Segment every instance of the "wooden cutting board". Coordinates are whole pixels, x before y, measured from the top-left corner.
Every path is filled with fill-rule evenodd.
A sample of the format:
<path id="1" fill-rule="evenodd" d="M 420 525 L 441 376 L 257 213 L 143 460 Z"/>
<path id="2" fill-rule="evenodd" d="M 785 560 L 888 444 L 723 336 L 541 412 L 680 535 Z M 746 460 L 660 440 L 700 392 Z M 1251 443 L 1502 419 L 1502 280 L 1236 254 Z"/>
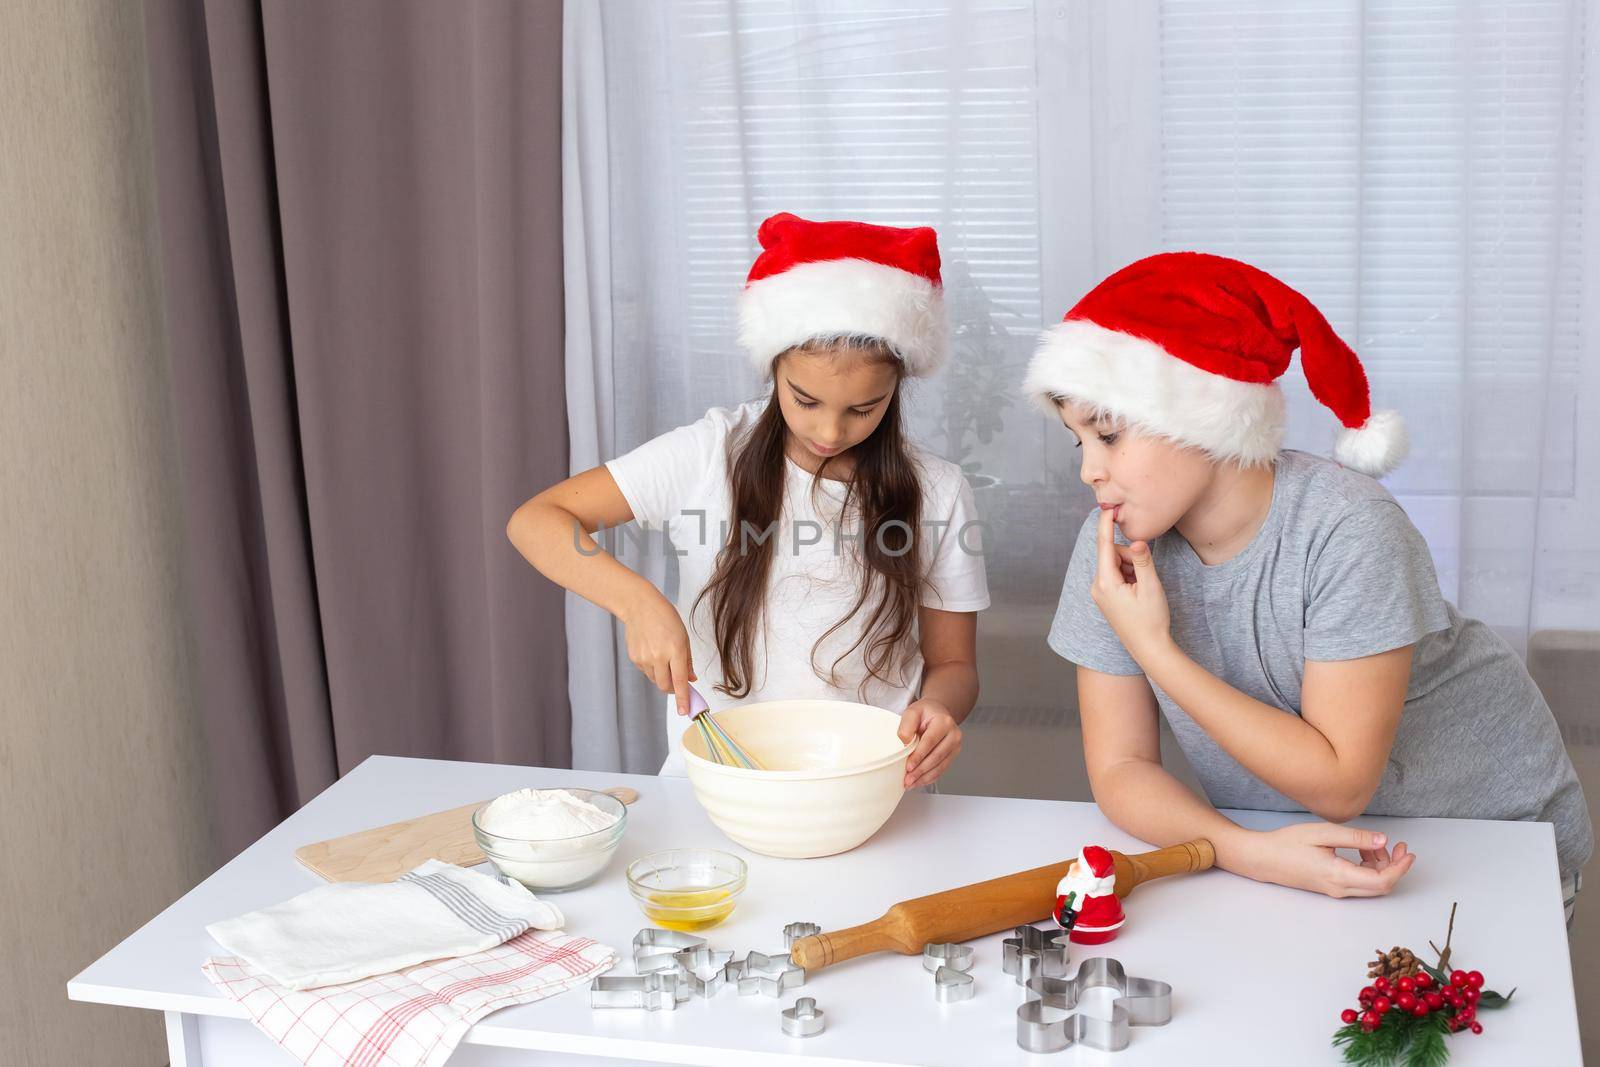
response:
<path id="1" fill-rule="evenodd" d="M 385 882 L 394 880 L 430 858 L 461 866 L 472 866 L 486 859 L 474 840 L 470 817 L 483 801 L 303 846 L 294 853 L 296 859 L 310 871 L 331 882 Z M 638 792 L 625 786 L 601 790 L 630 805 L 639 798 Z"/>

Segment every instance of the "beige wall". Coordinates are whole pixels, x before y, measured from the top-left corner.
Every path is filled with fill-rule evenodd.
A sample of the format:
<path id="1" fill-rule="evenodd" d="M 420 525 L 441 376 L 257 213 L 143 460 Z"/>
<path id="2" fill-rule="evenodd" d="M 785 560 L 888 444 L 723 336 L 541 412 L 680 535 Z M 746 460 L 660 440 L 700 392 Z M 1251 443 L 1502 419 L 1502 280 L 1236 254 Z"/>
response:
<path id="1" fill-rule="evenodd" d="M 0 1047 L 7 1066 L 165 1063 L 164 1038 L 155 1013 L 69 1003 L 66 979 L 191 887 L 209 868 L 199 731 L 180 611 L 180 529 L 160 298 L 143 28 L 138 0 L 9 0 L 0 5 L 0 506 Z"/>

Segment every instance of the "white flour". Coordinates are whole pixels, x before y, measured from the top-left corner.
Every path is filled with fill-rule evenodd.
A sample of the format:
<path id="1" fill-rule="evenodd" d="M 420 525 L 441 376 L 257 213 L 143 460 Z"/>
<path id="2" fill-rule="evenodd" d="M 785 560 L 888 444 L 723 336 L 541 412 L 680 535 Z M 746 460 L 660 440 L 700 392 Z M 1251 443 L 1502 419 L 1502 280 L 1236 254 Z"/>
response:
<path id="1" fill-rule="evenodd" d="M 607 865 L 620 839 L 615 835 L 600 835 L 599 841 L 588 837 L 616 824 L 620 818 L 564 789 L 528 789 L 507 793 L 488 804 L 480 818 L 480 826 L 490 834 L 512 840 L 495 843 L 493 850 L 485 845 L 485 853 L 498 869 L 531 889 L 555 890 L 574 888 L 594 880 Z"/>
<path id="2" fill-rule="evenodd" d="M 569 838 L 596 832 L 614 824 L 618 818 L 564 789 L 541 789 L 527 788 L 503 795 L 489 804 L 480 821 L 487 832 L 502 837 L 545 841 Z"/>

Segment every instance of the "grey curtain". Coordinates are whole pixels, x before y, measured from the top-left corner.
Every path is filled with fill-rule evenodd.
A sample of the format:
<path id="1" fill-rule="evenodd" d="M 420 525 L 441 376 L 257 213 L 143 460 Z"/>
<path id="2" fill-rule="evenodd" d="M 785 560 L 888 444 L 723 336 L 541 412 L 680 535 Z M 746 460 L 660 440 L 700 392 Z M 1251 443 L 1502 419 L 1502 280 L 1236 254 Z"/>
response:
<path id="1" fill-rule="evenodd" d="M 217 841 L 228 857 L 372 753 L 563 766 L 571 763 L 562 595 L 521 561 L 504 536 L 505 522 L 521 500 L 568 473 L 562 338 L 560 147 L 560 4 L 554 0 L 341 0 L 337 3 L 248 0 L 146 0 L 165 297 L 183 485 L 189 602 L 213 768 Z"/>

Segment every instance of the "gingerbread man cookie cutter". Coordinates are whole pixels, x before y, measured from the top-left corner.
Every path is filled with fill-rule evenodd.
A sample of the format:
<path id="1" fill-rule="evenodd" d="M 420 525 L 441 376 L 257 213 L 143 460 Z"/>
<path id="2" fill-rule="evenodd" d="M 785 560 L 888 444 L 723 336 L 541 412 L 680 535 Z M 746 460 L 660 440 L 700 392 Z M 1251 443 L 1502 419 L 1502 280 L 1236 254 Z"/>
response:
<path id="1" fill-rule="evenodd" d="M 1171 1020 L 1171 986 L 1164 982 L 1127 975 L 1120 961 L 1107 957 L 1084 959 L 1071 979 L 1038 976 L 1027 982 L 1028 998 L 1017 1010 L 1017 1044 L 1024 1050 L 1038 1053 L 1057 1052 L 1079 1043 L 1101 1051 L 1120 1051 L 1129 1045 L 1131 1026 L 1162 1026 Z M 1109 1018 L 1079 1006 L 1083 993 L 1090 988 L 1110 988 L 1116 992 Z"/>
<path id="2" fill-rule="evenodd" d="M 1026 986 L 1035 976 L 1057 978 L 1065 975 L 1069 959 L 1068 932 L 1064 930 L 1048 931 L 1028 924 L 1014 928 L 1013 936 L 1002 941 L 1003 972 L 1014 977 L 1018 985 Z"/>

